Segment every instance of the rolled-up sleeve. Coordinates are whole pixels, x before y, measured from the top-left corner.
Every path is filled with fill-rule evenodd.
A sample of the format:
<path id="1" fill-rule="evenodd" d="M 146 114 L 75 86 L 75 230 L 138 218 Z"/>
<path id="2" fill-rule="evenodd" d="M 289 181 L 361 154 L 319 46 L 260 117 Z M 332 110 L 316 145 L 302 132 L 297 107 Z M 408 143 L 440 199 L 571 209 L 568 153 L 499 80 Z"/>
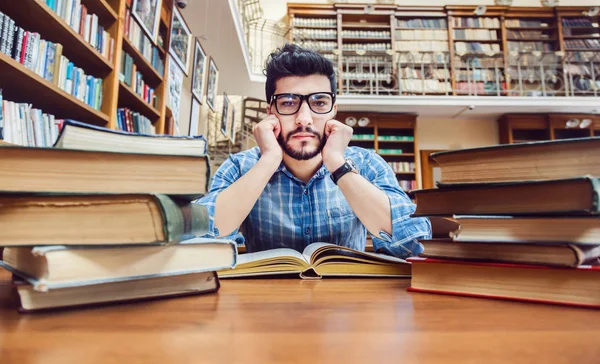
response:
<path id="1" fill-rule="evenodd" d="M 373 242 L 374 250 L 403 258 L 416 255 L 424 251 L 423 245 L 417 241 L 420 239 L 430 239 L 432 233 L 430 221 L 426 218 L 422 217 L 414 218 L 409 216 L 415 211 L 416 206 L 399 186 L 395 174 L 382 157 L 373 152 L 369 152 L 365 160 L 363 176 L 368 179 L 371 183 L 386 193 L 390 201 L 392 224 L 392 233 L 391 235 L 383 231 L 379 232 L 381 239 L 371 234 Z"/>
<path id="2" fill-rule="evenodd" d="M 219 237 L 220 234 L 214 222 L 216 204 L 216 200 L 219 193 L 227 188 L 240 178 L 241 174 L 238 162 L 230 155 L 224 162 L 215 173 L 211 180 L 209 192 L 204 196 L 194 202 L 203 205 L 207 208 L 209 215 L 209 224 L 208 233 L 202 237 L 213 238 Z M 238 241 L 243 239 L 239 233 L 239 227 L 229 235 L 220 237 L 224 239 L 229 239 Z"/>

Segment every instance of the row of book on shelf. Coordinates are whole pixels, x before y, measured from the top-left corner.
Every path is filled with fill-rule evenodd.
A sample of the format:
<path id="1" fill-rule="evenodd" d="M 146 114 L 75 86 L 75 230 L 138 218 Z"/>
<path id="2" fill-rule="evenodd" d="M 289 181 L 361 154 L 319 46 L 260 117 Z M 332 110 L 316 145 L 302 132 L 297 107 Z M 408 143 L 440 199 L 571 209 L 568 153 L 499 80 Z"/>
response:
<path id="1" fill-rule="evenodd" d="M 419 30 L 396 30 L 395 35 L 396 39 L 401 40 L 433 40 L 448 41 L 448 32 L 445 30 Z"/>
<path id="2" fill-rule="evenodd" d="M 448 228 L 434 239 L 421 241 L 425 249 L 419 258 L 410 258 L 412 265 L 411 291 L 560 304 L 588 307 L 600 307 L 600 206 L 597 199 L 600 189 L 600 138 L 583 138 L 511 144 L 435 153 L 431 156 L 440 168 L 441 176 L 438 188 L 412 191 L 417 207 L 413 216 L 441 219 L 447 223 Z"/>
<path id="3" fill-rule="evenodd" d="M 435 29 L 447 29 L 447 24 L 446 19 L 432 18 L 417 18 L 413 19 L 397 19 L 396 23 L 398 28 L 414 28 Z"/>
<path id="4" fill-rule="evenodd" d="M 291 31 L 294 38 L 305 38 L 322 39 L 326 39 L 337 38 L 337 30 L 331 29 L 317 29 L 295 28 Z"/>
<path id="5" fill-rule="evenodd" d="M 33 147 L 51 147 L 56 141 L 65 120 L 56 118 L 53 114 L 45 113 L 41 110 L 33 108 L 31 104 L 22 103 L 18 103 L 3 99 L 2 91 L 0 88 L 0 140 L 9 143 L 17 145 Z M 144 116 L 127 108 L 119 108 L 117 111 L 117 127 L 121 130 L 133 133 L 152 135 L 157 133 L 150 120 Z"/>
<path id="6" fill-rule="evenodd" d="M 453 26 L 456 27 L 482 28 L 491 28 L 500 29 L 500 18 L 482 17 L 453 17 Z"/>
<path id="7" fill-rule="evenodd" d="M 570 40 L 565 40 L 565 47 L 567 50 L 572 49 L 600 49 L 600 40 L 598 39 L 574 39 Z"/>
<path id="8" fill-rule="evenodd" d="M 131 16 L 131 9 L 127 8 L 126 13 L 124 29 L 125 29 L 125 36 L 133 45 L 161 76 L 164 75 L 164 62 L 157 47 L 153 45 L 151 40 L 144 32 L 141 28 L 136 19 Z"/>
<path id="9" fill-rule="evenodd" d="M 139 72 L 133 58 L 126 52 L 123 52 L 122 57 L 120 80 L 124 82 L 128 86 L 147 103 L 153 106 L 155 106 L 156 99 L 155 90 L 146 83 L 143 78 L 143 75 Z"/>
<path id="10" fill-rule="evenodd" d="M 387 164 L 391 167 L 394 172 L 415 172 L 415 162 L 392 162 L 388 161 Z"/>
<path id="11" fill-rule="evenodd" d="M 63 55 L 63 46 L 59 43 L 54 43 L 42 39 L 39 33 L 27 31 L 15 24 L 14 20 L 0 12 L 0 17 L 4 31 L 1 33 L 0 50 L 5 54 L 76 98 L 99 111 L 102 101 L 102 79 L 87 75 L 82 68 L 77 67 L 68 58 Z"/>
<path id="12" fill-rule="evenodd" d="M 460 40 L 498 40 L 498 35 L 497 31 L 493 30 L 483 29 L 454 29 L 454 38 Z"/>
<path id="13" fill-rule="evenodd" d="M 84 40 L 88 43 L 108 60 L 113 60 L 112 54 L 114 47 L 114 40 L 106 29 L 99 23 L 99 19 L 97 15 L 89 12 L 86 6 L 79 0 L 45 0 L 47 6 L 69 25 L 73 30 L 82 36 Z"/>
<path id="14" fill-rule="evenodd" d="M 294 17 L 292 23 L 295 26 L 319 26 L 336 27 L 337 23 L 336 19 L 330 18 L 312 18 Z"/>

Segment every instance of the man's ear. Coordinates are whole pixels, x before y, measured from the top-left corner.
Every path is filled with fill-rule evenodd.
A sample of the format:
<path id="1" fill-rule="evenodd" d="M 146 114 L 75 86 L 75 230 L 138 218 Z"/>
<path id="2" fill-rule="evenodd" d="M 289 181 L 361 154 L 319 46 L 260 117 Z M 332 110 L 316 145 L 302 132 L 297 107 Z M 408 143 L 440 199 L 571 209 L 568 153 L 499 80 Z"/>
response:
<path id="1" fill-rule="evenodd" d="M 336 104 L 334 104 L 333 109 L 333 114 L 332 119 L 335 119 L 337 115 L 337 109 L 338 105 Z"/>
<path id="2" fill-rule="evenodd" d="M 271 105 L 267 105 L 266 107 L 266 111 L 267 115 L 271 115 L 272 114 L 271 109 Z"/>

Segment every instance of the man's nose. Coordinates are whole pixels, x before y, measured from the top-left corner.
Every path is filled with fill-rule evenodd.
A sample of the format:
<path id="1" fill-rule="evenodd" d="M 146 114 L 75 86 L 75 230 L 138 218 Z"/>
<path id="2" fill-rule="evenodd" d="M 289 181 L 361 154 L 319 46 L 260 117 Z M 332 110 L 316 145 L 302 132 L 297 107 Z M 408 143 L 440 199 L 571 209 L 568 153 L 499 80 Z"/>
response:
<path id="1" fill-rule="evenodd" d="M 302 102 L 301 106 L 296 116 L 296 124 L 303 126 L 311 125 L 313 121 L 312 118 L 312 113 L 307 102 Z"/>

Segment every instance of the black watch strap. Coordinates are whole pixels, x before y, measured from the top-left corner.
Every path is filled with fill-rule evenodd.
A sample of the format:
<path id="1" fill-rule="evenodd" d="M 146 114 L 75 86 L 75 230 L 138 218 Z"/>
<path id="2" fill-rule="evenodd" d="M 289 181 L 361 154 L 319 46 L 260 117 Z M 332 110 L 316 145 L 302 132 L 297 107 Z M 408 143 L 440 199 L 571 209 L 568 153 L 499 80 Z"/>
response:
<path id="1" fill-rule="evenodd" d="M 333 182 L 337 185 L 338 182 L 341 177 L 350 172 L 357 172 L 356 166 L 352 162 L 352 161 L 347 159 L 343 165 L 341 166 L 330 175 Z"/>

